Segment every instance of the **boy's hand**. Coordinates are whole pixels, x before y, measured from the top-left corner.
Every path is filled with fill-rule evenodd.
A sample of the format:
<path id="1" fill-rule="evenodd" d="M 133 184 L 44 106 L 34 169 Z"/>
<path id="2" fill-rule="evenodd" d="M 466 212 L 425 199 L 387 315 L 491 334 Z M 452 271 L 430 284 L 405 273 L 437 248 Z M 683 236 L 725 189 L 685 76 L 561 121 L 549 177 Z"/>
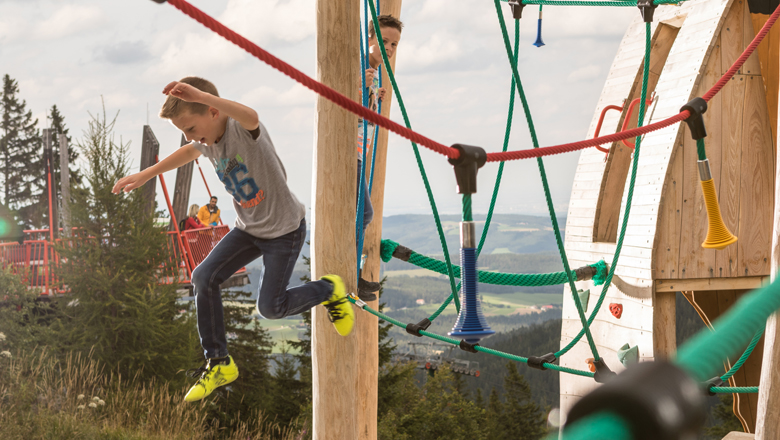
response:
<path id="1" fill-rule="evenodd" d="M 377 91 L 378 99 L 383 100 L 385 96 L 386 92 L 386 89 L 384 88 L 379 88 Z"/>
<path id="2" fill-rule="evenodd" d="M 170 95 L 188 102 L 201 102 L 204 92 L 188 84 L 176 81 L 173 81 L 166 86 L 163 91 L 163 94 Z"/>
<path id="3" fill-rule="evenodd" d="M 143 186 L 151 177 L 146 174 L 148 173 L 140 172 L 125 177 L 119 180 L 114 186 L 112 190 L 113 193 L 116 194 L 123 190 L 127 193 L 136 188 Z"/>
<path id="4" fill-rule="evenodd" d="M 375 74 L 376 74 L 376 69 L 371 68 L 367 69 L 366 69 L 365 73 L 366 79 L 365 77 L 366 87 L 368 87 L 373 82 Z"/>

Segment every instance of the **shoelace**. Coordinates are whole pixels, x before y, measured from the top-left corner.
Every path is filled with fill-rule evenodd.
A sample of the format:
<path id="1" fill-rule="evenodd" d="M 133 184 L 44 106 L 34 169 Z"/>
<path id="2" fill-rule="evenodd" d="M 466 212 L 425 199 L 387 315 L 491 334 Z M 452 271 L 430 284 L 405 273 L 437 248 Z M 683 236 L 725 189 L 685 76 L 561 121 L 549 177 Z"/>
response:
<path id="1" fill-rule="evenodd" d="M 184 373 L 191 377 L 197 379 L 201 378 L 203 374 L 207 372 L 209 369 L 209 365 L 208 361 L 205 361 L 203 365 L 196 369 L 189 369 Z"/>
<path id="2" fill-rule="evenodd" d="M 334 322 L 342 318 L 343 318 L 343 314 L 337 307 L 344 303 L 348 300 L 344 297 L 337 300 L 329 302 L 326 306 L 326 308 L 328 311 L 328 317 L 331 322 Z"/>

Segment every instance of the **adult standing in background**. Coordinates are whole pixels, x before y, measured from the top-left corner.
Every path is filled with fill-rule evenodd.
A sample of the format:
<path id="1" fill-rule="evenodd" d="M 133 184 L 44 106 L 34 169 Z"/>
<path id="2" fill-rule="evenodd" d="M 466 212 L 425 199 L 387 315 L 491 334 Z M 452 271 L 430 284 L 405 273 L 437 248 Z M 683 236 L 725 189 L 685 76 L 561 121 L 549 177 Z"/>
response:
<path id="1" fill-rule="evenodd" d="M 220 221 L 220 211 L 217 205 L 217 200 L 218 200 L 216 196 L 211 196 L 210 203 L 201 207 L 198 213 L 198 218 L 204 226 L 215 226 L 219 225 Z"/>

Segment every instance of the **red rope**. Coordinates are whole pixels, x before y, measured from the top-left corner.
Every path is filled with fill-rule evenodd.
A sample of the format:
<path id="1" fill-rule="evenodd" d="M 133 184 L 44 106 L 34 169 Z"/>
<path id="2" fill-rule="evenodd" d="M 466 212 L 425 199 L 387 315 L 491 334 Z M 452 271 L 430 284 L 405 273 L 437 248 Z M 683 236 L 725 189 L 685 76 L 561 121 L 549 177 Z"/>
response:
<path id="1" fill-rule="evenodd" d="M 459 156 L 459 151 L 428 138 L 360 105 L 337 91 L 317 81 L 226 27 L 185 0 L 168 0 L 169 3 L 205 26 L 291 78 L 343 108 L 407 139 L 453 159 Z M 492 162 L 526 159 L 570 152 L 643 135 L 685 120 L 690 115 L 686 110 L 676 115 L 656 123 L 613 134 L 572 143 L 534 149 L 504 152 L 487 153 L 487 161 Z M 762 29 L 728 71 L 703 97 L 707 102 L 714 97 L 742 66 L 766 35 L 780 15 L 779 6 L 766 22 Z"/>

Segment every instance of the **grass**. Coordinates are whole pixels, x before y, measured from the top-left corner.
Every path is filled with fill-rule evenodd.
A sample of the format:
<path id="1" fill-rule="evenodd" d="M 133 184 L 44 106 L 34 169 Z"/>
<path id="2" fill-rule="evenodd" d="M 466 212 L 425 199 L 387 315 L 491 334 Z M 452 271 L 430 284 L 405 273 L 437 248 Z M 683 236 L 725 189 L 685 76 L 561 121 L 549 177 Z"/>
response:
<path id="1" fill-rule="evenodd" d="M 267 420 L 259 412 L 248 419 L 252 422 L 239 422 L 231 432 L 212 424 L 207 415 L 211 402 L 207 399 L 199 403 L 183 404 L 184 389 L 171 390 L 166 384 L 117 376 L 106 371 L 92 359 L 70 354 L 58 358 L 43 350 L 35 349 L 25 353 L 17 353 L 11 358 L 0 358 L 0 438 L 7 440 L 37 439 L 58 440 L 84 439 L 127 440 L 143 439 L 202 440 L 213 439 L 236 440 L 291 440 L 301 438 L 298 434 Z"/>

